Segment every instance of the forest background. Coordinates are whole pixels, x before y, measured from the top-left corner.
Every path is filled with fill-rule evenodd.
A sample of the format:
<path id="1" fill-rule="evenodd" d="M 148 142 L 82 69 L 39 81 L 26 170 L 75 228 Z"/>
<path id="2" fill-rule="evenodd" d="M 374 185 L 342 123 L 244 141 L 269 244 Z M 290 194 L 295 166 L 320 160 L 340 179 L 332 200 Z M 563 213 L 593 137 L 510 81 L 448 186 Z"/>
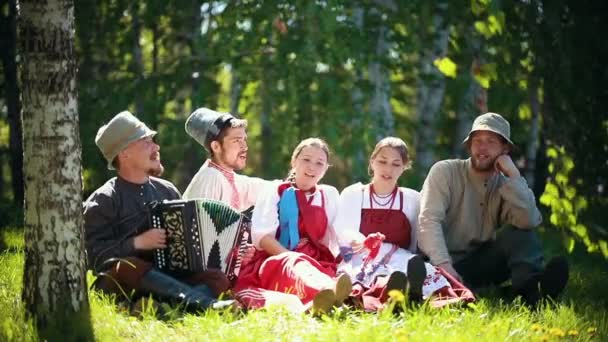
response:
<path id="1" fill-rule="evenodd" d="M 324 181 L 341 189 L 352 182 L 367 180 L 367 158 L 377 140 L 391 134 L 403 138 L 412 149 L 414 164 L 400 183 L 419 190 L 430 166 L 437 160 L 467 155 L 461 144 L 475 116 L 486 111 L 499 112 L 511 122 L 512 137 L 518 147 L 513 157 L 539 198 L 547 225 L 561 229 L 566 246 L 572 251 L 578 241 L 589 251 L 608 255 L 608 225 L 606 187 L 608 172 L 608 46 L 601 32 L 608 32 L 608 3 L 603 1 L 479 0 L 394 1 L 390 0 L 350 1 L 214 1 L 178 0 L 137 2 L 122 0 L 82 1 L 75 2 L 76 42 L 78 57 L 78 102 L 82 148 L 84 197 L 112 176 L 94 143 L 96 130 L 118 112 L 128 109 L 157 131 L 167 178 L 183 191 L 206 157 L 202 148 L 184 132 L 184 122 L 193 109 L 202 106 L 229 112 L 249 120 L 249 162 L 244 173 L 267 178 L 282 178 L 287 171 L 291 151 L 302 138 L 319 135 L 333 148 L 332 166 Z M 23 226 L 23 151 L 21 139 L 21 98 L 17 78 L 19 56 L 16 35 L 16 1 L 0 0 L 0 92 L 0 226 Z"/>

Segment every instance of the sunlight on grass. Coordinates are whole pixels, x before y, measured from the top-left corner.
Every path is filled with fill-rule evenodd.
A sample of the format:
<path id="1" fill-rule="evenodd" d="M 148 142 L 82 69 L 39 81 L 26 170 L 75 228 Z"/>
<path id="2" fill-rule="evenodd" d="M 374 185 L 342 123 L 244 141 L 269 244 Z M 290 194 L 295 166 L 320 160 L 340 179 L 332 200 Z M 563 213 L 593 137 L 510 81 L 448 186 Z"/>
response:
<path id="1" fill-rule="evenodd" d="M 607 304 L 606 285 L 608 278 L 604 265 L 600 261 L 574 257 L 572 279 L 564 299 L 558 304 L 545 304 L 535 311 L 514 303 L 506 303 L 492 296 L 482 299 L 467 308 L 447 308 L 436 310 L 425 305 L 413 308 L 405 306 L 404 311 L 396 315 L 387 311 L 375 314 L 341 308 L 331 314 L 316 318 L 306 314 L 302 315 L 292 314 L 280 308 L 252 311 L 247 313 L 209 312 L 199 315 L 183 314 L 166 306 L 161 307 L 166 311 L 164 316 L 147 306 L 140 318 L 130 316 L 126 306 L 116 306 L 110 297 L 92 291 L 89 296 L 96 339 L 102 341 L 236 341 L 427 341 L 437 340 L 456 341 L 602 341 L 608 337 L 608 316 L 605 310 Z M 0 341 L 34 341 L 33 329 L 25 321 L 20 294 L 23 268 L 22 234 L 14 231 L 5 232 L 1 233 L 8 249 L 0 254 Z M 95 279 L 90 273 L 87 277 L 89 284 Z M 396 301 L 404 298 L 394 293 Z"/>

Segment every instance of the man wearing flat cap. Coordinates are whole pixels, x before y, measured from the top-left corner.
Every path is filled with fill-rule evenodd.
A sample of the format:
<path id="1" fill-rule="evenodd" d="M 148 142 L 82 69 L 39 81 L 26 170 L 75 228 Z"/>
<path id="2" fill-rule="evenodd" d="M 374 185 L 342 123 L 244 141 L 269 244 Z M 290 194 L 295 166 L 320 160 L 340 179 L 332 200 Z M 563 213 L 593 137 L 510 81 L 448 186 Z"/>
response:
<path id="1" fill-rule="evenodd" d="M 206 108 L 198 108 L 188 118 L 185 125 L 186 132 L 208 151 L 209 156 L 192 180 L 185 191 L 183 197 L 187 199 L 204 198 L 219 200 L 240 211 L 247 209 L 255 204 L 256 198 L 267 182 L 263 179 L 241 175 L 234 172 L 244 169 L 246 165 L 248 148 L 247 141 L 246 120 L 238 119 L 228 113 L 222 113 Z"/>
<path id="2" fill-rule="evenodd" d="M 171 182 L 158 178 L 163 172 L 158 146 L 152 138 L 157 134 L 129 112 L 125 111 L 118 114 L 98 130 L 95 141 L 107 162 L 109 169 L 116 169 L 118 175 L 109 180 L 92 194 L 84 203 L 84 219 L 88 265 L 99 277 L 97 287 L 105 292 L 130 294 L 134 292 L 136 296 L 152 296 L 178 303 L 193 311 L 201 311 L 211 308 L 220 308 L 231 305 L 233 301 L 217 301 L 214 297 L 228 289 L 229 283 L 224 274 L 218 270 L 177 276 L 161 272 L 153 268 L 153 249 L 166 248 L 166 235 L 163 229 L 150 229 L 148 220 L 149 204 L 156 201 L 180 199 L 180 193 Z"/>
<path id="3" fill-rule="evenodd" d="M 510 138 L 510 124 L 500 114 L 486 113 L 476 118 L 468 135 L 463 141 L 469 152 L 470 158 L 463 160 L 442 160 L 433 165 L 422 188 L 419 221 L 419 246 L 433 264 L 440 267 L 472 288 L 497 285 L 510 280 L 515 295 L 521 295 L 526 303 L 533 306 L 543 297 L 555 298 L 563 291 L 568 279 L 568 263 L 563 257 L 552 258 L 544 267 L 541 242 L 535 229 L 543 220 L 536 204 L 534 195 L 508 153 L 515 147 Z"/>

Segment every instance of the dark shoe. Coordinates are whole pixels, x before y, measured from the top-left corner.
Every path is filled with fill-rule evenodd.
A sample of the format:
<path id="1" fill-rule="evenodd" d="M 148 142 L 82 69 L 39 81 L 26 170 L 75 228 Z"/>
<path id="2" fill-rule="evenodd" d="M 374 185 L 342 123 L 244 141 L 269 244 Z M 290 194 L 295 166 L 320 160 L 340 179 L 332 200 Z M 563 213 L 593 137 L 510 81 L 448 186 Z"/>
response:
<path id="1" fill-rule="evenodd" d="M 168 275 L 154 269 L 145 273 L 141 280 L 140 285 L 141 290 L 146 291 L 154 295 L 181 305 L 185 306 L 188 311 L 204 311 L 208 309 L 221 309 L 233 306 L 236 302 L 232 300 L 226 301 L 219 301 L 212 297 Z"/>
<path id="2" fill-rule="evenodd" d="M 329 313 L 333 307 L 336 301 L 336 297 L 334 291 L 330 289 L 325 289 L 317 293 L 313 299 L 313 304 L 312 311 L 314 315 L 324 314 L 325 313 Z"/>
<path id="3" fill-rule="evenodd" d="M 423 301 L 423 294 L 422 290 L 424 281 L 427 275 L 424 261 L 422 257 L 418 255 L 414 255 L 408 262 L 407 273 L 408 282 L 409 286 L 409 298 L 414 301 Z"/>
<path id="4" fill-rule="evenodd" d="M 542 275 L 540 278 L 540 290 L 543 297 L 547 297 L 555 300 L 563 291 L 568 281 L 569 275 L 569 265 L 567 259 L 561 256 L 553 258 L 548 262 Z"/>
<path id="5" fill-rule="evenodd" d="M 390 291 L 395 290 L 401 291 L 404 295 L 407 293 L 408 279 L 405 273 L 398 271 L 393 271 L 390 275 L 386 284 L 386 293 L 388 294 Z"/>
<path id="6" fill-rule="evenodd" d="M 529 279 L 520 287 L 516 289 L 514 288 L 514 292 L 515 296 L 521 296 L 526 305 L 530 307 L 536 307 L 541 298 L 539 287 L 539 283 L 540 275 L 535 275 Z"/>
<path id="7" fill-rule="evenodd" d="M 352 283 L 350 277 L 346 274 L 341 274 L 338 278 L 336 282 L 334 291 L 335 295 L 335 306 L 340 307 L 346 299 L 350 296 L 352 289 Z"/>

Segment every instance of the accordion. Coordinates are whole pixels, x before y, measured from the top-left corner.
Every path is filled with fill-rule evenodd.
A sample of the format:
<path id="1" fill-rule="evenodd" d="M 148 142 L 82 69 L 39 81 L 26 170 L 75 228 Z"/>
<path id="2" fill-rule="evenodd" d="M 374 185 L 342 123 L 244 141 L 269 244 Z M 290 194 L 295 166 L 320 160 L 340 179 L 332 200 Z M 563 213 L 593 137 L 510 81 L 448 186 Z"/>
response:
<path id="1" fill-rule="evenodd" d="M 176 200 L 157 203 L 150 209 L 150 221 L 152 228 L 166 229 L 167 239 L 166 248 L 154 250 L 154 265 L 158 269 L 176 273 L 188 273 L 204 271 L 209 268 L 221 269 L 227 276 L 230 281 L 234 281 L 239 274 L 241 263 L 241 259 L 248 243 L 251 243 L 251 209 L 241 213 L 220 201 L 205 199 L 194 199 L 192 200 Z"/>

